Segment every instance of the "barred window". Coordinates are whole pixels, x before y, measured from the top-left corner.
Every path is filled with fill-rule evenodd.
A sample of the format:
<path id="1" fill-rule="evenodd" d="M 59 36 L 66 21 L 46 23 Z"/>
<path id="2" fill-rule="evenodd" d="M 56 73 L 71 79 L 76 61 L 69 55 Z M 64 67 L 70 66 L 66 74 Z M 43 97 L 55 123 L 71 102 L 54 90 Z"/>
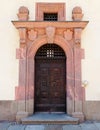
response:
<path id="1" fill-rule="evenodd" d="M 44 21 L 57 21 L 58 19 L 58 14 L 56 13 L 44 13 Z"/>

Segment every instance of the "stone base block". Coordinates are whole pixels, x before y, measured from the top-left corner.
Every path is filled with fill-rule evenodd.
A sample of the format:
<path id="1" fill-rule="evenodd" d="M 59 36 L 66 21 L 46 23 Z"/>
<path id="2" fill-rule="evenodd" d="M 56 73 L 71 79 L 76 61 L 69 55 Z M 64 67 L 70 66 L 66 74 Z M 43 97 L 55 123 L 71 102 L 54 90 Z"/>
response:
<path id="1" fill-rule="evenodd" d="M 24 118 L 28 117 L 28 112 L 22 111 L 18 112 L 17 111 L 16 118 L 16 122 L 21 123 L 21 119 Z"/>
<path id="2" fill-rule="evenodd" d="M 81 112 L 73 112 L 72 115 L 72 117 L 78 118 L 80 123 L 83 122 L 84 122 L 84 114 Z"/>

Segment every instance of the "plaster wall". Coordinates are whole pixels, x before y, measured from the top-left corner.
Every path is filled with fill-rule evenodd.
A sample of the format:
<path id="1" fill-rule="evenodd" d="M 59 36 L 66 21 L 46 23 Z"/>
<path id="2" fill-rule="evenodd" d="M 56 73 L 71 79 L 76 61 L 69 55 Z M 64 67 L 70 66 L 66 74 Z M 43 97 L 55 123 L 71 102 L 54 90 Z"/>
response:
<path id="1" fill-rule="evenodd" d="M 15 98 L 15 88 L 18 84 L 18 73 L 19 63 L 17 59 L 16 58 L 16 48 L 19 48 L 19 35 L 17 31 L 11 22 L 13 20 L 17 20 L 17 16 L 18 10 L 20 6 L 27 6 L 30 12 L 30 20 L 35 20 L 35 3 L 38 2 L 56 2 L 56 0 L 27 0 L 16 0 L 12 0 L 6 1 L 8 0 L 3 0 L 0 5 L 0 31 L 1 29 L 0 36 L 0 57 L 1 61 L 0 68 L 0 100 L 14 100 Z M 77 1 L 71 0 L 58 0 L 58 2 L 61 2 L 66 3 L 66 20 L 72 20 L 71 17 L 73 7 L 78 6 L 82 7 L 84 15 L 83 21 L 84 20 L 89 20 L 89 23 L 85 29 L 82 33 L 82 48 L 85 49 L 85 59 L 82 60 L 82 80 L 87 80 L 88 84 L 85 90 L 86 90 L 86 100 L 100 100 L 100 79 L 99 81 L 100 73 L 100 52 L 99 54 L 100 43 L 99 45 L 100 39 L 99 37 L 100 33 L 100 19 L 99 15 L 100 9 L 99 4 L 99 0 L 96 0 L 91 2 L 87 0 L 84 1 L 80 0 L 75 0 Z"/>

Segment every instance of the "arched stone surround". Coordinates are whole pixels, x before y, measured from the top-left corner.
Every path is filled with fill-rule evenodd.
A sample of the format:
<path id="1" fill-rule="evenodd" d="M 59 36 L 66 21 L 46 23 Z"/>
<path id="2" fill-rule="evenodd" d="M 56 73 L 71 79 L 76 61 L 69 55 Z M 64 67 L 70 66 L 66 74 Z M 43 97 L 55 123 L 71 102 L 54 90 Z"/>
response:
<path id="1" fill-rule="evenodd" d="M 13 23 L 18 30 L 19 31 L 20 41 L 20 47 L 16 52 L 17 59 L 19 59 L 19 84 L 17 88 L 16 86 L 15 97 L 17 101 L 18 99 L 19 105 L 19 111 L 26 111 L 30 114 L 34 114 L 34 96 L 35 90 L 34 92 L 35 68 L 35 55 L 37 51 L 42 45 L 47 44 L 50 42 L 51 44 L 54 43 L 61 47 L 64 51 L 66 55 L 67 58 L 66 63 L 66 91 L 67 95 L 66 100 L 66 113 L 71 115 L 74 112 L 83 112 L 83 101 L 85 98 L 84 88 L 81 85 L 81 60 L 84 56 L 84 51 L 81 47 L 81 33 L 83 29 L 84 29 L 88 22 L 86 21 L 76 21 L 73 19 L 74 21 L 69 22 L 69 21 L 62 22 L 56 21 L 58 22 L 46 22 L 40 21 L 42 22 L 28 21 L 29 20 L 23 21 L 13 21 Z"/>
<path id="2" fill-rule="evenodd" d="M 66 86 L 66 94 L 67 92 L 66 103 L 68 99 L 68 98 L 73 100 L 74 99 L 74 95 L 69 92 L 71 92 L 76 91 L 72 89 L 75 88 L 71 86 L 73 86 L 73 77 L 74 79 L 73 74 L 74 76 L 73 71 L 74 73 L 73 68 L 73 54 L 72 50 L 70 46 L 64 39 L 64 38 L 57 36 L 55 36 L 54 39 L 54 43 L 61 47 L 64 51 L 66 55 L 67 58 L 66 63 L 66 70 L 67 74 L 66 81 L 67 81 Z M 28 51 L 28 55 L 30 58 L 29 64 L 30 64 L 33 66 L 33 70 L 35 70 L 35 65 L 34 67 L 35 61 L 35 55 L 38 49 L 45 44 L 49 44 L 47 42 L 47 38 L 46 36 L 42 36 L 38 41 L 38 39 L 33 43 L 31 47 Z M 28 71 L 31 71 L 31 69 L 32 68 L 28 67 Z M 32 74 L 31 77 L 36 75 L 34 74 Z M 67 108 L 66 113 L 67 113 L 68 108 L 66 107 Z M 33 81 L 33 85 L 34 83 L 36 81 Z M 34 89 L 34 84 L 33 86 L 33 91 Z M 72 108 L 74 107 L 72 103 L 72 107 L 73 106 Z M 30 82 L 32 81 L 27 81 Z M 34 80 L 34 77 L 33 78 Z M 34 104 L 33 105 L 34 107 Z M 34 108 L 33 109 L 34 111 Z"/>

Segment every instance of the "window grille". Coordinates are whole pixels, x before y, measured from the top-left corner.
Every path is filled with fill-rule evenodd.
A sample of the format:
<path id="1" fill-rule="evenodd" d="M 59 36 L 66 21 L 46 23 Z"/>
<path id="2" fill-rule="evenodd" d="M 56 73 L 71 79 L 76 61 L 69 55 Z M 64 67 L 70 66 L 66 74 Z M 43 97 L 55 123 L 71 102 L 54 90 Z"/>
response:
<path id="1" fill-rule="evenodd" d="M 58 19 L 58 14 L 56 13 L 44 13 L 44 21 L 57 21 Z"/>
<path id="2" fill-rule="evenodd" d="M 65 58 L 65 54 L 61 47 L 57 46 L 59 45 L 53 44 L 45 44 L 47 45 L 42 45 L 44 46 L 40 47 L 36 54 L 36 58 L 45 58 L 50 59 L 48 58 L 54 59 Z"/>

